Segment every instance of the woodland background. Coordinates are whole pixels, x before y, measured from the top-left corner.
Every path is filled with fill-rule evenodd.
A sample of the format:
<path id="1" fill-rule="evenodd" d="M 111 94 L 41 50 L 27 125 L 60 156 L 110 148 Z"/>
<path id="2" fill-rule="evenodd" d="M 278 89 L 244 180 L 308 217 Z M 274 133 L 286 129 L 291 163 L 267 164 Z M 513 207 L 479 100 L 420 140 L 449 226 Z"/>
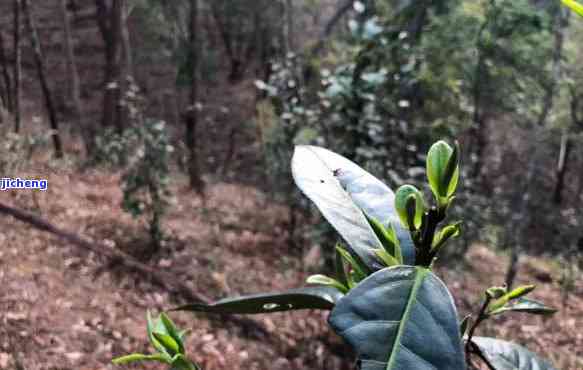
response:
<path id="1" fill-rule="evenodd" d="M 395 188 L 406 182 L 424 186 L 424 153 L 436 139 L 459 140 L 463 152 L 461 189 L 452 214 L 464 221 L 463 234 L 438 262 L 438 271 L 454 293 L 462 315 L 476 310 L 484 287 L 533 281 L 539 286 L 534 296 L 561 310 L 551 319 L 510 316 L 484 330 L 518 341 L 553 361 L 558 369 L 583 369 L 583 261 L 583 22 L 552 0 L 255 0 L 1 0 L 0 5 L 0 174 L 4 177 L 49 178 L 48 192 L 10 191 L 0 193 L 0 369 L 109 368 L 113 356 L 146 349 L 145 310 L 166 309 L 192 299 L 210 299 L 300 286 L 311 273 L 324 273 L 336 238 L 295 188 L 288 168 L 294 144 L 323 145 L 356 161 Z M 326 313 L 304 312 L 234 319 L 175 314 L 178 323 L 193 329 L 188 350 L 205 369 L 352 369 L 352 356 L 325 324 Z"/>

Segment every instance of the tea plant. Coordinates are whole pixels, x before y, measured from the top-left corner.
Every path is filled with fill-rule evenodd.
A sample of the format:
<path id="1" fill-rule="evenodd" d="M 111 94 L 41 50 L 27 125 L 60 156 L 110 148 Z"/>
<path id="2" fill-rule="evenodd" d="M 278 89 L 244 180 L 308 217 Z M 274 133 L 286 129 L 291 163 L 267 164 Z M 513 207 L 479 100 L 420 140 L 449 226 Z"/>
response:
<path id="1" fill-rule="evenodd" d="M 89 161 L 89 165 L 95 165 L 106 166 L 116 168 L 122 168 L 128 165 L 128 160 L 135 148 L 134 143 L 136 139 L 135 130 L 126 130 L 119 134 L 116 128 L 111 127 L 105 129 L 94 138 L 94 146 Z"/>
<path id="2" fill-rule="evenodd" d="M 472 368 L 474 359 L 479 359 L 491 369 L 501 370 L 554 369 L 549 363 L 519 345 L 498 339 L 474 336 L 480 324 L 494 316 L 512 312 L 549 315 L 556 311 L 538 302 L 524 297 L 535 288 L 531 284 L 509 291 L 504 287 L 492 287 L 486 291 L 483 304 L 474 319 L 468 317 L 460 321 L 451 295 L 445 284 L 432 272 L 432 265 L 448 241 L 461 233 L 461 222 L 445 223 L 454 200 L 459 178 L 459 149 L 441 141 L 432 146 L 427 156 L 426 171 L 433 197 L 433 203 L 427 202 L 421 191 L 411 185 L 402 185 L 395 194 L 382 182 L 346 158 L 320 147 L 297 146 L 292 161 L 292 171 L 295 183 L 343 238 L 344 243 L 336 246 L 337 271 L 335 276 L 315 275 L 308 278 L 310 286 L 272 294 L 261 294 L 221 300 L 212 304 L 193 303 L 174 310 L 227 314 L 253 314 L 305 309 L 331 310 L 328 323 L 358 354 L 358 368 L 363 370 L 424 369 L 462 370 Z"/>
<path id="3" fill-rule="evenodd" d="M 136 353 L 119 357 L 113 360 L 114 364 L 121 365 L 139 361 L 146 361 L 157 362 L 169 365 L 172 369 L 179 370 L 201 370 L 198 366 L 188 359 L 185 355 L 184 339 L 188 331 L 179 331 L 173 322 L 166 314 L 162 313 L 153 321 L 149 312 L 147 314 L 147 330 L 148 338 L 151 344 L 158 352 L 154 354 L 146 354 Z"/>
<path id="4" fill-rule="evenodd" d="M 133 155 L 128 161 L 128 167 L 122 177 L 122 186 L 123 194 L 122 209 L 136 217 L 146 215 L 148 219 L 149 231 L 155 252 L 159 248 L 163 239 L 163 234 L 161 226 L 161 220 L 169 203 L 171 194 L 168 188 L 169 178 L 169 168 L 170 158 L 173 148 L 169 143 L 169 139 L 165 129 L 165 124 L 161 121 L 147 121 L 143 126 L 137 127 L 131 129 L 135 137 Z"/>

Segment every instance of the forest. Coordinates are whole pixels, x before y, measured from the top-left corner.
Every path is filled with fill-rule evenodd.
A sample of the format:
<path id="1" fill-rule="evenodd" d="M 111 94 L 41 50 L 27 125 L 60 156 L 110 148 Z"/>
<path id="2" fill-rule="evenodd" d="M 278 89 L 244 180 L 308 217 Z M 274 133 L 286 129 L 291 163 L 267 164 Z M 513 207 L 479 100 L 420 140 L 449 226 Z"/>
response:
<path id="1" fill-rule="evenodd" d="M 198 370 L 238 369 L 261 370 L 313 369 L 318 370 L 583 370 L 583 1 L 574 0 L 0 0 L 0 370 L 147 369 Z"/>

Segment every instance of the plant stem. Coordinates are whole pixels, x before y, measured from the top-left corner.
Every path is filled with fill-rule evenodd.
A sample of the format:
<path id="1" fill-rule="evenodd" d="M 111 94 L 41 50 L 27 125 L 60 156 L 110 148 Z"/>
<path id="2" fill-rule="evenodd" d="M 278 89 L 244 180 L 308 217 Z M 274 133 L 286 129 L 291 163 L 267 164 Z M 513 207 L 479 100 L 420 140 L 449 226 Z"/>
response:
<path id="1" fill-rule="evenodd" d="M 466 341 L 465 346 L 466 359 L 469 365 L 469 355 L 472 351 L 472 346 L 477 347 L 472 341 L 473 336 L 477 328 L 483 321 L 489 317 L 486 313 L 486 311 L 492 298 L 487 295 L 481 307 L 476 320 L 472 325 L 468 333 L 468 337 Z M 478 355 L 483 359 L 483 355 L 480 350 Z"/>
<path id="2" fill-rule="evenodd" d="M 417 253 L 416 264 L 426 267 L 430 266 L 435 256 L 435 254 L 431 252 L 432 243 L 438 224 L 444 220 L 446 216 L 444 210 L 433 207 L 427 212 L 424 222 L 424 226 L 422 230 L 420 239 L 416 240 L 415 241 Z"/>
<path id="3" fill-rule="evenodd" d="M 497 370 L 490 362 L 479 347 L 475 343 L 471 342 L 470 341 L 472 349 L 472 353 L 475 353 L 487 366 L 490 370 Z"/>

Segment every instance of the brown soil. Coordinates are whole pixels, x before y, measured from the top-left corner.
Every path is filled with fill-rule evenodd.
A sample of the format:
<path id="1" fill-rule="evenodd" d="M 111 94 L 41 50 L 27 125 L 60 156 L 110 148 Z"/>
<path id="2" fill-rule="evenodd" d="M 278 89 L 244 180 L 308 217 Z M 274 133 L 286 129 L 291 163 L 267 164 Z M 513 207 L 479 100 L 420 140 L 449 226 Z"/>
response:
<path id="1" fill-rule="evenodd" d="M 20 353 L 25 369 L 114 368 L 109 362 L 113 356 L 135 351 L 148 351 L 145 330 L 146 309 L 161 310 L 175 305 L 167 293 L 152 285 L 146 278 L 105 263 L 98 258 L 6 217 L 1 217 L 0 224 L 0 368 L 14 368 L 13 353 Z M 190 271 L 187 275 L 176 276 L 190 283 L 193 290 L 216 298 L 252 292 L 273 291 L 300 286 L 308 274 L 297 251 L 289 249 L 285 240 L 286 209 L 268 202 L 264 194 L 251 187 L 219 183 L 211 187 L 206 205 L 185 187 L 183 178 L 173 185 L 178 200 L 164 223 L 170 240 L 162 252 L 145 262 L 168 271 Z M 257 339 L 232 324 L 202 315 L 172 314 L 180 325 L 193 330 L 188 341 L 188 352 L 206 369 L 351 369 L 351 360 L 347 350 L 326 326 L 326 312 L 304 312 L 254 316 L 271 333 L 270 337 Z M 61 227 L 140 256 L 145 255 L 144 226 L 123 213 L 119 207 L 121 196 L 116 175 L 93 171 L 83 175 L 54 168 L 35 168 L 35 176 L 46 174 L 51 182 L 46 193 L 14 192 L 0 194 L 2 201 L 37 212 Z M 485 326 L 479 333 L 485 335 L 493 334 L 518 341 L 552 360 L 559 369 L 581 369 L 583 354 L 583 285 L 580 280 L 566 307 L 562 307 L 556 273 L 545 260 L 528 258 L 521 272 L 521 283 L 543 278 L 533 296 L 560 308 L 561 312 L 549 319 L 520 315 L 509 315 Z M 487 286 L 500 283 L 505 263 L 497 262 L 502 258 L 483 246 L 476 245 L 459 265 L 441 269 L 440 274 L 451 288 L 457 299 L 461 315 L 478 306 L 480 293 Z"/>

